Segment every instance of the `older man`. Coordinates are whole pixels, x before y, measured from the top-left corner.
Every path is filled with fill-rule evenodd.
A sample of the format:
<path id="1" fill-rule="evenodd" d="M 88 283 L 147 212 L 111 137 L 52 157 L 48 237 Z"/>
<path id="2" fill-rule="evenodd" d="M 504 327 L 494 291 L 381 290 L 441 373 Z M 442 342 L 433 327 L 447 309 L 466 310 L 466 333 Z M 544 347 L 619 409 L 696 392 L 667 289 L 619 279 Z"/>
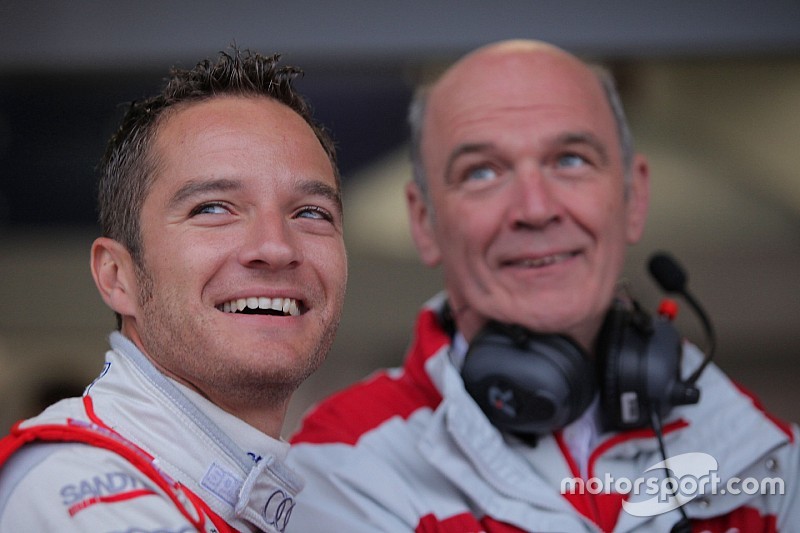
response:
<path id="1" fill-rule="evenodd" d="M 627 248 L 643 233 L 649 197 L 647 160 L 634 153 L 619 100 L 608 75 L 553 46 L 528 40 L 491 44 L 465 56 L 418 96 L 411 110 L 412 146 L 416 175 L 406 192 L 412 234 L 423 263 L 443 270 L 445 291 L 422 310 L 404 368 L 383 373 L 322 403 L 303 421 L 288 460 L 308 478 L 309 488 L 296 507 L 296 531 L 564 532 L 701 530 L 788 531 L 800 521 L 794 480 L 798 469 L 797 428 L 774 422 L 711 364 L 695 380 L 682 377 L 701 365 L 702 353 L 685 344 L 667 319 L 648 315 L 618 287 Z M 787 495 L 727 493 L 719 487 L 735 479 L 783 479 Z M 671 485 L 661 466 L 666 457 L 674 481 L 696 481 L 694 488 Z M 714 474 L 722 485 L 699 484 Z M 639 384 L 628 390 L 629 372 Z"/>

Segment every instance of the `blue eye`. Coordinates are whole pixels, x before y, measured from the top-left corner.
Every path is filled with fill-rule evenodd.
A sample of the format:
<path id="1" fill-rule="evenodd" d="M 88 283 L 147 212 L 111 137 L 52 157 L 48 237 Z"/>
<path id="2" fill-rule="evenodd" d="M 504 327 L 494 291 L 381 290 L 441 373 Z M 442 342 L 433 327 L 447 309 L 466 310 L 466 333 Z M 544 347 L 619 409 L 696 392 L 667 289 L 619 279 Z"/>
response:
<path id="1" fill-rule="evenodd" d="M 486 181 L 491 180 L 496 178 L 498 174 L 494 169 L 488 166 L 480 166 L 469 169 L 466 174 L 466 180 Z"/>
<path id="2" fill-rule="evenodd" d="M 587 160 L 583 157 L 579 155 L 575 154 L 566 154 L 558 157 L 558 166 L 564 168 L 573 168 L 581 166 L 587 164 Z"/>
<path id="3" fill-rule="evenodd" d="M 305 218 L 332 221 L 333 219 L 332 215 L 325 209 L 318 206 L 308 206 L 299 210 L 297 216 L 299 218 Z"/>
<path id="4" fill-rule="evenodd" d="M 225 214 L 230 212 L 223 204 L 219 203 L 208 203 L 206 204 L 202 204 L 198 206 L 192 211 L 192 215 L 209 214 Z"/>

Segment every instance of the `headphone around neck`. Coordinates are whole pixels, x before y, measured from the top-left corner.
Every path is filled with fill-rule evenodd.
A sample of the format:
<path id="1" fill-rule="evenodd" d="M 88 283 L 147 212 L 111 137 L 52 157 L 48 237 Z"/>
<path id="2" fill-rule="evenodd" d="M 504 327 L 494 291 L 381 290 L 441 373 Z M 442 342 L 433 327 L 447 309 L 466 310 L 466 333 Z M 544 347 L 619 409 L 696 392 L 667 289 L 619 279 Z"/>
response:
<path id="1" fill-rule="evenodd" d="M 662 458 L 667 461 L 661 422 L 674 406 L 698 403 L 699 391 L 695 384 L 713 356 L 716 343 L 713 327 L 701 306 L 686 289 L 686 274 L 668 254 L 653 255 L 649 264 L 650 272 L 665 292 L 677 292 L 684 296 L 702 322 L 709 342 L 706 358 L 685 381 L 680 374 L 683 343 L 667 312 L 651 317 L 634 301 L 629 305 L 616 299 L 607 313 L 595 346 L 596 360 L 592 360 L 579 345 L 566 336 L 536 333 L 519 326 L 490 322 L 482 329 L 469 346 L 461 373 L 467 390 L 493 424 L 503 432 L 510 433 L 535 444 L 537 437 L 562 428 L 579 417 L 589 406 L 599 390 L 601 412 L 605 428 L 623 430 L 650 426 L 657 437 Z M 686 533 L 692 530 L 691 522 L 683 506 L 678 506 L 681 518 L 671 529 L 671 533 Z M 450 327 L 454 330 L 455 324 L 451 316 Z M 445 306 L 445 323 L 449 313 Z"/>
<path id="2" fill-rule="evenodd" d="M 652 318 L 634 301 L 630 304 L 615 299 L 606 316 L 597 340 L 594 360 L 573 340 L 563 335 L 535 333 L 520 326 L 489 322 L 470 343 L 461 373 L 466 388 L 490 421 L 502 431 L 525 437 L 541 436 L 562 428 L 578 418 L 588 407 L 599 392 L 601 412 L 605 429 L 624 430 L 649 426 L 654 415 L 663 419 L 674 406 L 696 403 L 700 397 L 695 381 L 711 357 L 711 352 L 698 370 L 687 381 L 681 378 L 682 338 L 669 318 L 661 315 Z M 684 293 L 706 324 L 705 314 L 685 292 L 683 284 L 676 288 L 674 284 L 665 290 Z M 660 272 L 653 272 L 651 260 L 651 271 L 662 286 Z M 706 332 L 713 338 L 710 326 Z M 662 254 L 657 259 L 666 261 Z"/>

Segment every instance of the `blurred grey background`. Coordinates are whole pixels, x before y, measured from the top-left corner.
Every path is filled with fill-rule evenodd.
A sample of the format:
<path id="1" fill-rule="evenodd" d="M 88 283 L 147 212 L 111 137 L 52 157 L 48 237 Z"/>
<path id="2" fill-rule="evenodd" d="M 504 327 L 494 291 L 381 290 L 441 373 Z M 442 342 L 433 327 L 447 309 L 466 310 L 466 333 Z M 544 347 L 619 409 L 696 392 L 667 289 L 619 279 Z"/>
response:
<path id="1" fill-rule="evenodd" d="M 439 289 L 439 275 L 418 263 L 407 232 L 401 187 L 411 177 L 406 155 L 405 109 L 414 85 L 469 49 L 494 40 L 518 37 L 541 38 L 608 65 L 617 75 L 639 149 L 650 156 L 654 200 L 644 240 L 631 250 L 627 273 L 633 292 L 652 310 L 662 296 L 645 274 L 645 261 L 654 250 L 670 250 L 689 270 L 690 286 L 716 323 L 719 340 L 717 362 L 778 416 L 799 421 L 800 287 L 800 3 L 795 0 L 628 1 L 413 1 L 399 2 L 298 0 L 291 2 L 243 1 L 1 1 L 0 10 L 0 301 L 0 431 L 59 397 L 77 392 L 98 373 L 114 318 L 97 295 L 88 268 L 89 248 L 97 231 L 94 208 L 94 168 L 123 110 L 122 104 L 157 90 L 170 65 L 189 67 L 234 43 L 263 53 L 282 52 L 285 61 L 307 70 L 298 87 L 310 97 L 317 117 L 331 129 L 338 142 L 345 189 L 346 235 L 350 259 L 348 297 L 339 335 L 326 364 L 297 392 L 285 427 L 288 436 L 311 403 L 382 366 L 400 365 L 417 308 Z M 687 305 L 677 321 L 686 335 L 703 345 L 703 337 Z"/>

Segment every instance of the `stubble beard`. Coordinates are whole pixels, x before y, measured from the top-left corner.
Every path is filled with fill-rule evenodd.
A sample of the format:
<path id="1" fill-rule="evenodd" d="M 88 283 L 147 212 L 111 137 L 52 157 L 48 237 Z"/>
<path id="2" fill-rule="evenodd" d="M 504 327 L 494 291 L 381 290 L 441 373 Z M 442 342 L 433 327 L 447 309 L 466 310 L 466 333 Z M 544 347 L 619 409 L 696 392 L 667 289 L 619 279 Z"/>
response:
<path id="1" fill-rule="evenodd" d="M 267 365 L 256 362 L 235 363 L 222 341 L 215 343 L 208 340 L 225 338 L 214 333 L 215 326 L 207 321 L 181 320 L 183 314 L 168 289 L 159 290 L 149 271 L 143 266 L 135 268 L 139 289 L 138 298 L 140 307 L 143 311 L 143 322 L 139 327 L 139 334 L 145 349 L 145 354 L 161 371 L 196 390 L 216 403 L 209 395 L 224 399 L 226 405 L 247 407 L 258 406 L 285 406 L 292 394 L 324 361 L 333 342 L 340 318 L 342 297 L 337 298 L 338 309 L 334 309 L 327 324 L 320 318 L 322 335 L 310 352 L 294 359 L 298 364 L 286 365 Z"/>

